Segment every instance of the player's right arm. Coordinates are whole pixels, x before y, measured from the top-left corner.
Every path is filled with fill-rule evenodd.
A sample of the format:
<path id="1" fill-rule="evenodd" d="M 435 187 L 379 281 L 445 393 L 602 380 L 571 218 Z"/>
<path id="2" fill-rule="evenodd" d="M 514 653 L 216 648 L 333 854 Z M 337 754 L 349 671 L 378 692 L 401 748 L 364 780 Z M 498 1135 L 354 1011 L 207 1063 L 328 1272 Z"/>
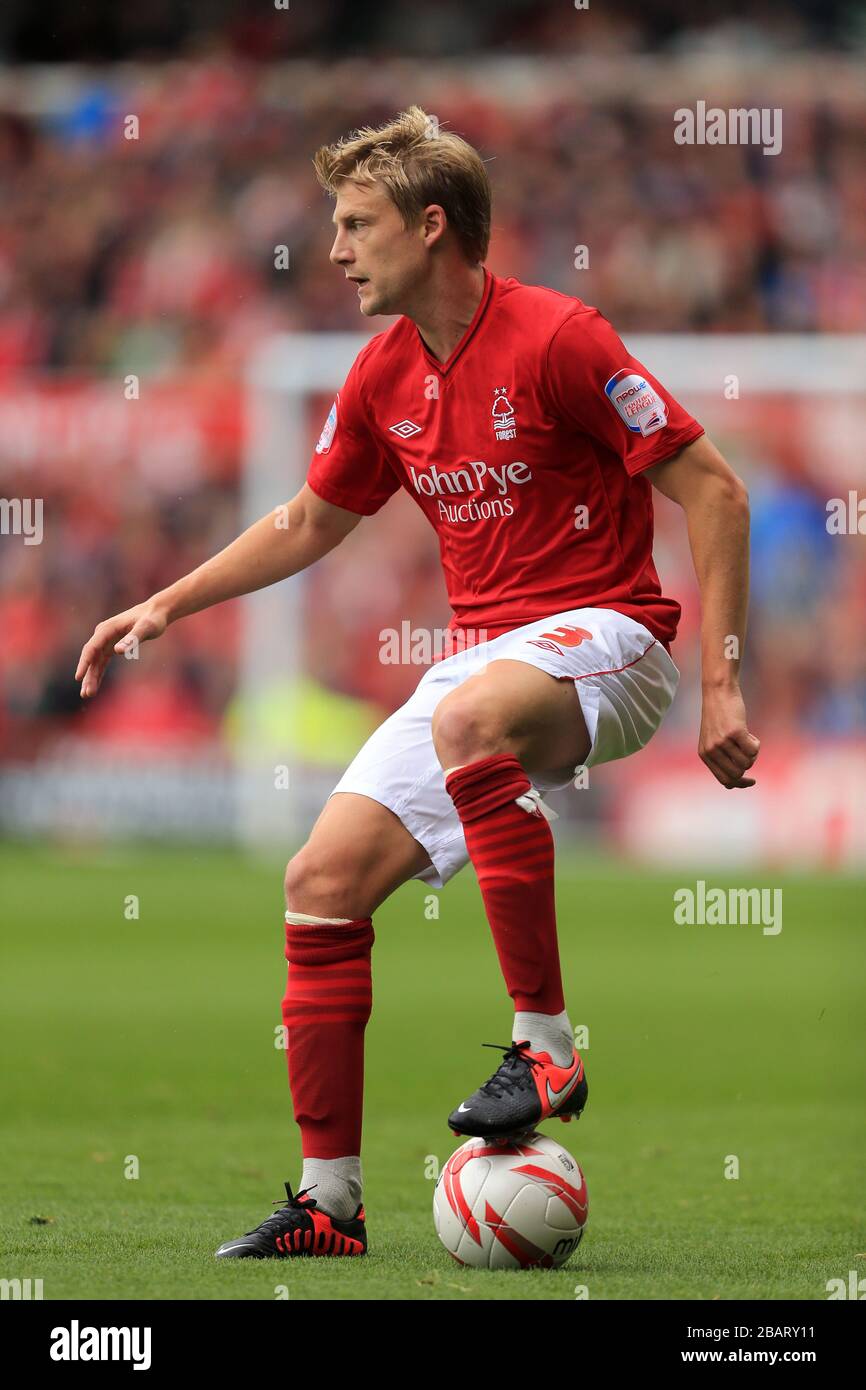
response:
<path id="1" fill-rule="evenodd" d="M 74 678 L 81 681 L 81 698 L 89 698 L 97 694 L 105 669 L 113 654 L 121 654 L 140 643 L 160 637 L 170 623 L 234 597 L 253 592 L 302 571 L 336 547 L 362 519 L 360 514 L 323 499 L 305 483 L 295 497 L 255 523 L 222 551 L 167 588 L 135 606 L 100 623 L 82 650 Z"/>

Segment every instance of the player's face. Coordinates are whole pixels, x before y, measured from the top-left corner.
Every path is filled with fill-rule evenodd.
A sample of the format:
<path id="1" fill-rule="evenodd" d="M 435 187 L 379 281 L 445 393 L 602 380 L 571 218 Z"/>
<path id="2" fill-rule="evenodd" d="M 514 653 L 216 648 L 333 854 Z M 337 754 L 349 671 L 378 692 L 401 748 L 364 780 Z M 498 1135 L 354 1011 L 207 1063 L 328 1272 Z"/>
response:
<path id="1" fill-rule="evenodd" d="M 367 316 L 405 312 L 413 287 L 424 272 L 427 256 L 421 229 L 404 227 L 399 212 L 385 190 L 376 185 L 362 185 L 346 181 L 341 185 L 336 201 L 333 220 L 337 229 L 330 255 L 332 263 L 342 268 L 347 278 L 357 285 L 360 311 Z"/>

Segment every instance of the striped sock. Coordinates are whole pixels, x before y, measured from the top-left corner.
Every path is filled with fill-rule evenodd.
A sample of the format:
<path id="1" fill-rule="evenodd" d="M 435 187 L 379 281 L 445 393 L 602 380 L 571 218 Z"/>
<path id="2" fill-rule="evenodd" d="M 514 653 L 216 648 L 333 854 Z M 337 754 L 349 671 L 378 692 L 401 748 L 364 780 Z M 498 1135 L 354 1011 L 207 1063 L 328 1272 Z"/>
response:
<path id="1" fill-rule="evenodd" d="M 506 985 L 517 1011 L 556 1015 L 564 1009 L 557 937 L 554 894 L 554 843 L 548 820 L 531 798 L 539 799 L 518 759 L 510 754 L 500 754 L 461 766 L 447 775 L 445 785 L 454 802 L 463 827 L 468 852 L 477 876 Z"/>
<path id="2" fill-rule="evenodd" d="M 337 1159 L 360 1154 L 363 1103 L 364 1035 L 372 1004 L 371 956 L 374 934 L 371 919 L 312 919 L 302 914 L 286 913 L 286 956 L 289 963 L 286 992 L 281 1006 L 287 1034 L 287 1062 L 295 1119 L 301 1129 L 303 1158 Z"/>

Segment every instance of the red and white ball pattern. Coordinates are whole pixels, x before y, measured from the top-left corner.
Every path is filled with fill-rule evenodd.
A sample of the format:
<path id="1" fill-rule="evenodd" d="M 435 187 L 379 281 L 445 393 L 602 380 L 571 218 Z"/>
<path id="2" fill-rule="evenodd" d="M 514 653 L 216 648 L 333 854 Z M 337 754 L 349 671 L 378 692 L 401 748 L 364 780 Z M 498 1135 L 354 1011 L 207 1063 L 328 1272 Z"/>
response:
<path id="1" fill-rule="evenodd" d="M 433 1201 L 434 1224 L 440 1240 L 452 1256 L 463 1265 L 487 1269 L 554 1268 L 565 1263 L 581 1241 L 588 1216 L 588 1197 L 585 1179 L 576 1159 L 550 1137 L 537 1133 L 516 1140 L 502 1141 L 471 1138 L 453 1153 L 445 1165 L 436 1184 Z"/>

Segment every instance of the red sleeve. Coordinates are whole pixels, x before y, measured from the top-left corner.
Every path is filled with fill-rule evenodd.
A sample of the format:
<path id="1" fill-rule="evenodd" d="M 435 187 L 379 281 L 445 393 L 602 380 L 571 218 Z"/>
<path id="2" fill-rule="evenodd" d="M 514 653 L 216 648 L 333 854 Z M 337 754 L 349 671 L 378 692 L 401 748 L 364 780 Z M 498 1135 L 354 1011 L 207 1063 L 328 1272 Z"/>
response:
<path id="1" fill-rule="evenodd" d="M 374 515 L 401 484 L 390 466 L 386 454 L 371 432 L 363 403 L 363 389 L 359 371 L 360 357 L 354 363 L 332 406 L 315 449 L 307 476 L 307 482 L 314 492 L 326 501 L 362 515 Z"/>
<path id="2" fill-rule="evenodd" d="M 592 436 L 620 458 L 630 476 L 669 457 L 701 435 L 704 429 L 644 367 L 629 353 L 608 321 L 595 309 L 585 308 L 571 315 L 555 332 L 548 347 L 546 378 L 548 394 L 556 413 L 582 432 Z"/>

